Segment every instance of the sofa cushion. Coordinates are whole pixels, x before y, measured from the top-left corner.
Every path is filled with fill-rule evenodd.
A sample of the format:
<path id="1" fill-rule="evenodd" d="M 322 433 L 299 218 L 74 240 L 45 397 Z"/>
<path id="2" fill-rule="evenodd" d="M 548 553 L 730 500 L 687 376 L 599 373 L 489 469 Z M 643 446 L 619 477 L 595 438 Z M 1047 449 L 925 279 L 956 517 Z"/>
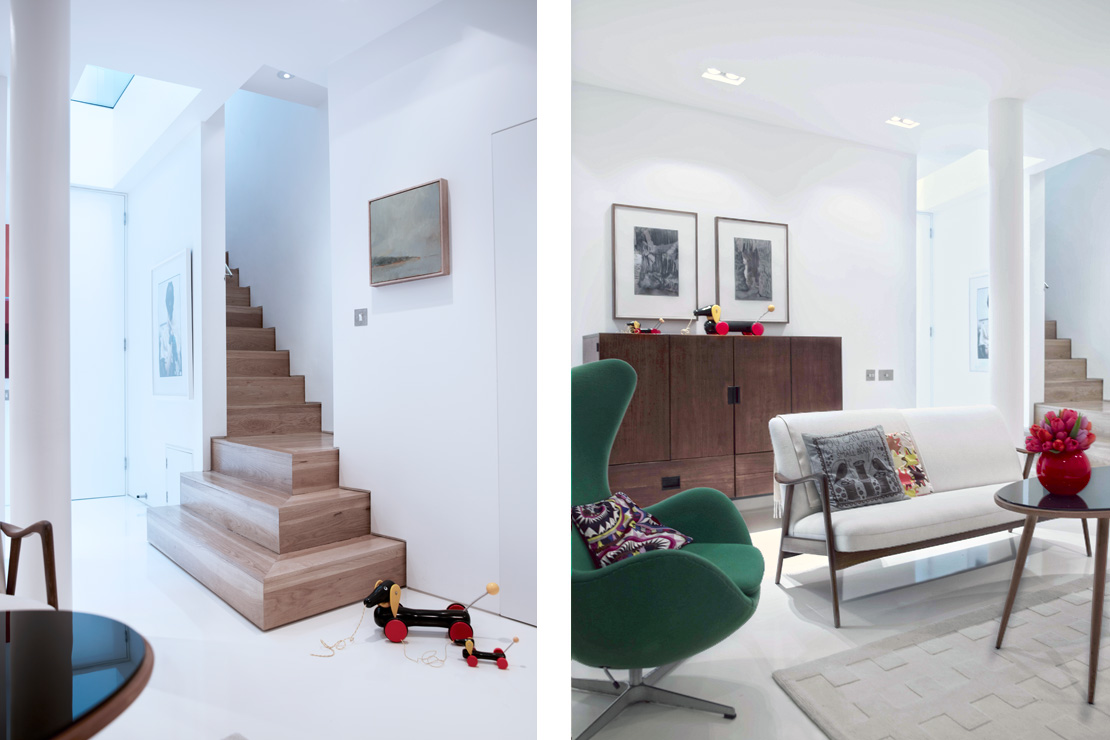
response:
<path id="1" fill-rule="evenodd" d="M 831 507 L 836 510 L 869 506 L 907 499 L 896 474 L 881 425 L 870 428 L 829 435 L 802 434 L 810 460 L 811 470 L 826 474 L 829 484 L 829 498 Z"/>
<path id="2" fill-rule="evenodd" d="M 19 611 L 42 610 L 52 610 L 52 607 L 46 603 L 35 600 L 27 597 L 16 595 L 0 594 L 0 611 Z"/>
<path id="3" fill-rule="evenodd" d="M 764 560 L 760 551 L 754 546 L 730 543 L 706 543 L 696 542 L 685 546 L 684 552 L 695 554 L 706 559 L 721 569 L 736 586 L 740 590 L 746 595 L 754 598 L 759 592 L 761 582 L 764 572 Z"/>
<path id="4" fill-rule="evenodd" d="M 1009 523 L 1021 524 L 1025 517 L 1001 508 L 993 500 L 994 493 L 1005 484 L 993 484 L 966 489 L 934 493 L 927 496 L 875 506 L 833 512 L 831 516 L 836 549 L 845 552 L 857 552 L 899 546 Z M 825 540 L 823 513 L 814 513 L 798 521 L 791 530 L 793 536 Z"/>
<path id="5" fill-rule="evenodd" d="M 1011 436 L 999 411 L 991 406 L 906 409 L 903 413 L 922 457 L 929 464 L 929 477 L 935 492 L 951 491 L 1018 480 L 1022 478 L 1021 459 L 1016 451 L 1016 440 Z"/>
<path id="6" fill-rule="evenodd" d="M 907 496 L 911 497 L 927 495 L 934 492 L 923 461 L 910 431 L 887 433 L 886 438 L 888 447 L 899 479 Z"/>
<path id="7" fill-rule="evenodd" d="M 586 544 L 596 567 L 600 568 L 644 552 L 655 550 L 680 549 L 693 539 L 672 528 L 662 526 L 653 515 L 645 511 L 623 492 L 616 492 L 609 498 L 600 502 L 572 507 L 572 521 Z"/>

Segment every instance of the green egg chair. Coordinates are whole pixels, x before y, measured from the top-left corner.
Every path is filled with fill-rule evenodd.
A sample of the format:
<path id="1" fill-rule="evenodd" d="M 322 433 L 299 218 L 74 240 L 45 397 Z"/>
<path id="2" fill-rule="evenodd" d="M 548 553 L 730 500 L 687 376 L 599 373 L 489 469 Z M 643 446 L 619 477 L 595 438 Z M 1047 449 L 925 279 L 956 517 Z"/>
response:
<path id="1" fill-rule="evenodd" d="M 572 678 L 572 689 L 611 695 L 616 699 L 577 739 L 590 739 L 631 704 L 646 702 L 718 713 L 731 720 L 737 715 L 732 707 L 669 691 L 655 685 L 678 663 L 724 640 L 749 620 L 757 607 L 764 568 L 762 553 L 752 545 L 747 526 L 731 500 L 721 492 L 707 488 L 689 489 L 646 509 L 662 523 L 694 538 L 684 549 L 644 552 L 600 569 L 595 567 L 582 536 L 571 522 L 571 650 L 574 661 L 607 671 L 628 670 L 628 681 Z M 612 358 L 572 368 L 572 505 L 593 503 L 609 498 L 608 466 L 611 447 L 636 386 L 636 373 L 629 364 Z"/>

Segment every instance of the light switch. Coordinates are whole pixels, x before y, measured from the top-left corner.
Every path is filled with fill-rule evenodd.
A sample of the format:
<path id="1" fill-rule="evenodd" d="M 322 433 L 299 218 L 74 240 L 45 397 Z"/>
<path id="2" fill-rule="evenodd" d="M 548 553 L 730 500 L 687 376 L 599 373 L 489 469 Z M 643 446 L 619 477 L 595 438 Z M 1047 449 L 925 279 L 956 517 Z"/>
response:
<path id="1" fill-rule="evenodd" d="M 354 324 L 356 327 L 361 326 L 366 326 L 368 321 L 368 309 L 366 308 L 354 309 Z"/>
<path id="2" fill-rule="evenodd" d="M 876 370 L 872 369 L 866 369 L 866 381 L 876 381 Z"/>
<path id="3" fill-rule="evenodd" d="M 879 371 L 879 381 L 892 381 L 894 378 L 894 374 L 893 369 L 884 369 Z"/>

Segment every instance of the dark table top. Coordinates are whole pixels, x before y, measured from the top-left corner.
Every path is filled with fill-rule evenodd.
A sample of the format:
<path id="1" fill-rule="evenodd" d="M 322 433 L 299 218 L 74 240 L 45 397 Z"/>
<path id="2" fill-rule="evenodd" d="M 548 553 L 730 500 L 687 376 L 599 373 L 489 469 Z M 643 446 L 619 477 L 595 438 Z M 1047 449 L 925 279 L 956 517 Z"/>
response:
<path id="1" fill-rule="evenodd" d="M 0 740 L 38 740 L 54 737 L 112 697 L 136 675 L 146 653 L 145 641 L 141 635 L 123 623 L 102 616 L 62 611 L 0 611 L 0 627 L 3 631 L 0 676 Z"/>
<path id="2" fill-rule="evenodd" d="M 1035 476 L 1005 486 L 995 493 L 996 498 L 1012 505 L 1048 512 L 1064 512 L 1089 511 L 1091 518 L 1100 517 L 1110 517 L 1110 467 L 1097 467 L 1092 470 L 1091 479 L 1087 486 L 1076 495 L 1059 495 L 1051 494 L 1043 487 Z"/>

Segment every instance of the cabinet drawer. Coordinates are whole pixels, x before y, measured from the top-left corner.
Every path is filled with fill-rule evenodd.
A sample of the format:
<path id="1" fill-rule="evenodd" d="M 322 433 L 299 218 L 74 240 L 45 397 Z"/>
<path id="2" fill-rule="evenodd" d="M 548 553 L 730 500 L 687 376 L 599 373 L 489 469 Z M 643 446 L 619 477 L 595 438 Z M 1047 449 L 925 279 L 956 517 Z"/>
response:
<path id="1" fill-rule="evenodd" d="M 689 488 L 706 487 L 718 489 L 730 497 L 734 496 L 735 471 L 734 466 L 734 455 L 683 460 L 617 465 L 609 466 L 609 482 L 611 490 L 625 492 L 640 506 L 648 506 Z M 669 478 L 668 486 L 664 488 L 664 478 Z"/>
<path id="2" fill-rule="evenodd" d="M 773 492 L 773 471 L 774 463 L 773 452 L 735 455 L 735 497 L 741 497 L 767 494 Z"/>

